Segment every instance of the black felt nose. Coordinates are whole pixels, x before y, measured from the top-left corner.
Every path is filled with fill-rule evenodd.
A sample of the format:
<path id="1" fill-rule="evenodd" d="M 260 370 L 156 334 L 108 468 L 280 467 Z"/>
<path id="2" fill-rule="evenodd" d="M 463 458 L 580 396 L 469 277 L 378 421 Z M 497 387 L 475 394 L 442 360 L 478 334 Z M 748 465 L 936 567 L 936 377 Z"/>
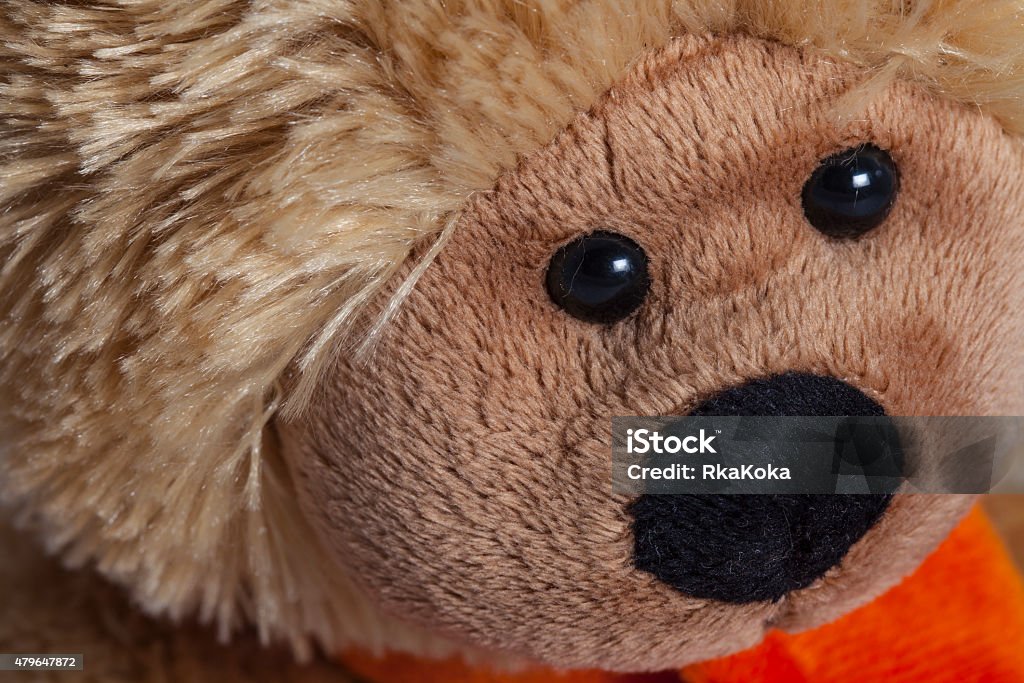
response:
<path id="1" fill-rule="evenodd" d="M 777 600 L 789 592 L 807 587 L 840 562 L 850 548 L 875 524 L 890 503 L 889 495 L 644 495 L 629 506 L 633 521 L 635 566 L 686 595 L 738 604 Z M 728 389 L 698 406 L 691 414 L 701 416 L 764 415 L 816 416 L 885 416 L 882 406 L 851 385 L 831 377 L 790 373 Z"/>

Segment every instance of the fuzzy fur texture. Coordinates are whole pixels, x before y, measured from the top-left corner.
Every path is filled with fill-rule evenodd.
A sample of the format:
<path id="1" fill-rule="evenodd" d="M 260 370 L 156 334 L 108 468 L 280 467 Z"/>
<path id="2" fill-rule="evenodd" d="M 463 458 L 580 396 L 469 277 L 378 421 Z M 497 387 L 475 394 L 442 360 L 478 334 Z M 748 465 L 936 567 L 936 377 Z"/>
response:
<path id="1" fill-rule="evenodd" d="M 609 495 L 608 446 L 613 415 L 683 415 L 724 388 L 792 371 L 839 378 L 868 395 L 892 415 L 1020 414 L 1024 409 L 1024 310 L 1017 303 L 1024 288 L 1024 193 L 1015 181 L 1024 173 L 1024 146 L 989 117 L 900 81 L 880 90 L 855 117 L 837 123 L 833 107 L 860 83 L 858 68 L 751 38 L 687 37 L 641 60 L 593 109 L 470 203 L 454 233 L 382 336 L 369 361 L 343 360 L 325 383 L 326 399 L 312 403 L 305 420 L 279 422 L 283 445 L 307 514 L 335 559 L 388 610 L 456 640 L 561 666 L 638 672 L 671 668 L 752 646 L 772 627 L 798 631 L 831 620 L 878 595 L 914 569 L 952 527 L 968 502 L 957 496 L 898 496 L 876 525 L 820 580 L 779 600 L 730 605 L 681 593 L 636 569 L 627 497 Z M 545 288 L 547 266 L 560 247 L 597 229 L 620 233 L 645 249 L 651 280 L 650 294 L 632 317 L 610 326 L 582 322 L 555 305 Z M 824 158 L 864 142 L 889 150 L 901 172 L 902 189 L 887 222 L 861 240 L 831 240 L 808 223 L 801 204 L 801 188 Z M 708 508 L 702 521 L 723 535 L 731 530 Z"/>
<path id="2" fill-rule="evenodd" d="M 324 400 L 316 391 L 334 354 L 347 355 L 378 318 L 354 328 L 355 312 L 407 265 L 411 249 L 449 233 L 470 194 L 486 190 L 523 155 L 539 149 L 613 84 L 640 55 L 688 32 L 744 32 L 814 49 L 866 68 L 876 89 L 896 76 L 993 114 L 1013 134 L 1024 130 L 1024 47 L 1020 2 L 959 0 L 904 2 L 659 1 L 561 0 L 257 0 L 47 2 L 10 0 L 0 3 L 0 317 L 0 417 L 3 496 L 31 529 L 73 564 L 94 563 L 108 576 L 130 587 L 146 609 L 178 616 L 195 612 L 227 632 L 246 622 L 308 654 L 310 638 L 332 648 L 352 640 L 380 644 L 387 628 L 367 634 L 367 607 L 326 557 L 297 508 L 272 424 L 275 413 Z"/>
<path id="3" fill-rule="evenodd" d="M 143 616 L 124 594 L 92 571 L 69 571 L 6 524 L 0 521 L 0 546 L 5 551 L 0 566 L 0 582 L 3 592 L 0 602 L 0 644 L 6 652 L 62 652 L 71 649 L 84 655 L 84 669 L 73 674 L 63 671 L 6 673 L 2 680 L 20 683 L 66 683 L 72 675 L 78 683 L 347 683 L 351 680 L 338 665 L 321 661 L 300 666 L 286 647 L 264 648 L 253 634 L 236 637 L 230 646 L 220 645 L 211 631 L 192 624 L 183 626 Z"/>

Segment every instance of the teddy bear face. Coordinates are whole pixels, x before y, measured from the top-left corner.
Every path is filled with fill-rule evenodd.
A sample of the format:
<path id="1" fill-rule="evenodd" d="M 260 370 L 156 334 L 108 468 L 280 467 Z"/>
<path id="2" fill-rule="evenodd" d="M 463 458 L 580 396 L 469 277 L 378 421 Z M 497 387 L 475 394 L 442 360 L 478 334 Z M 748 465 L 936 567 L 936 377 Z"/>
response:
<path id="1" fill-rule="evenodd" d="M 901 496 L 887 502 L 843 546 L 835 564 L 777 599 L 733 600 L 688 594 L 637 566 L 636 521 L 628 498 L 610 494 L 610 418 L 616 415 L 683 414 L 726 389 L 791 373 L 836 380 L 891 415 L 1016 414 L 1022 409 L 1019 337 L 1024 320 L 1014 298 L 1021 289 L 1024 234 L 1018 227 L 1024 196 L 1016 180 L 1024 169 L 1024 149 L 989 118 L 900 82 L 872 93 L 853 117 L 837 117 L 863 76 L 854 68 L 751 38 L 683 38 L 640 62 L 598 105 L 469 205 L 445 246 L 366 359 L 341 359 L 307 416 L 278 426 L 305 512 L 342 571 L 354 576 L 387 611 L 469 643 L 564 665 L 630 670 L 670 667 L 752 646 L 768 628 L 804 629 L 849 611 L 894 584 L 938 544 L 970 502 L 963 496 Z M 553 302 L 547 282 L 555 253 L 593 234 L 619 236 L 642 251 L 647 280 L 618 320 L 593 322 Z M 826 235 L 812 224 L 801 195 L 824 160 L 850 149 L 884 151 L 899 175 L 889 215 L 862 234 Z M 690 508 L 692 543 L 739 544 L 710 504 Z"/>

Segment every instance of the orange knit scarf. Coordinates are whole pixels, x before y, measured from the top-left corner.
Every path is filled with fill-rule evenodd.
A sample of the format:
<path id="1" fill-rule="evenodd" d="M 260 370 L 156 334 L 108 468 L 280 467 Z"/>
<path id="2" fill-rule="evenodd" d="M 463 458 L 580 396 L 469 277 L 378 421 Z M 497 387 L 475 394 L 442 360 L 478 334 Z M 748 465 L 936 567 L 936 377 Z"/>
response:
<path id="1" fill-rule="evenodd" d="M 826 626 L 799 635 L 772 633 L 758 647 L 729 657 L 695 665 L 678 672 L 624 675 L 597 671 L 557 672 L 541 668 L 509 674 L 468 667 L 459 660 L 436 662 L 400 655 L 378 658 L 351 652 L 344 661 L 353 672 L 371 683 L 693 683 L 744 683 L 758 681 L 769 683 L 860 683 L 878 681 L 902 683 L 1024 682 L 1024 587 L 1010 558 L 983 513 L 976 509 L 914 574 L 874 602 Z"/>

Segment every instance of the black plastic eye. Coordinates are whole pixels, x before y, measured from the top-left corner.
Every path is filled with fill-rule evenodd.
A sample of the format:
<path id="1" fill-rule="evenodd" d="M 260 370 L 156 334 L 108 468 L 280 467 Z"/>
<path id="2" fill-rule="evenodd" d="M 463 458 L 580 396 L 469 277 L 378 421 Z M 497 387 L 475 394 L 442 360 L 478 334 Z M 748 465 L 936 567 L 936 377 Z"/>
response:
<path id="1" fill-rule="evenodd" d="M 804 212 L 810 224 L 826 235 L 837 238 L 855 238 L 881 225 L 889 214 L 895 202 L 899 187 L 898 169 L 889 153 L 873 145 L 865 145 L 839 153 L 826 159 L 815 171 L 805 186 L 802 195 Z"/>
<path id="2" fill-rule="evenodd" d="M 571 315 L 586 322 L 609 324 L 624 319 L 641 306 L 650 288 L 647 256 L 642 248 L 631 239 L 615 233 L 600 231 L 582 237 L 560 248 L 550 262 L 546 279 L 547 289 L 553 301 Z"/>

